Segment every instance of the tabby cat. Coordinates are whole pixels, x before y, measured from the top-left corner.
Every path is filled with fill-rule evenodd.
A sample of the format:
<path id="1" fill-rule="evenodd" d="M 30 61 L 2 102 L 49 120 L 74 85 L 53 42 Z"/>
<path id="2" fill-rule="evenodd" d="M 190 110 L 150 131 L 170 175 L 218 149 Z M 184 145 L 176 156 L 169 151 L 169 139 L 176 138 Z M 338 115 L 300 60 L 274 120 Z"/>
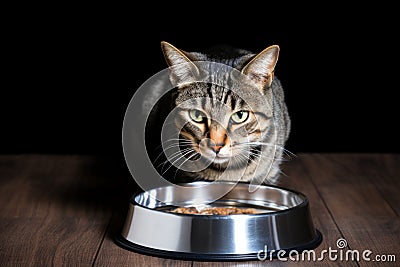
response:
<path id="1" fill-rule="evenodd" d="M 257 184 L 276 184 L 281 174 L 280 165 L 287 151 L 284 147 L 290 131 L 290 120 L 284 98 L 284 91 L 280 82 L 274 74 L 280 48 L 276 45 L 270 46 L 258 54 L 226 46 L 214 47 L 205 52 L 188 52 L 177 48 L 166 42 L 161 42 L 161 48 L 170 71 L 170 81 L 174 88 L 164 95 L 152 109 L 146 127 L 146 148 L 153 165 L 164 178 L 173 182 L 184 182 L 198 180 L 214 180 L 250 182 Z M 159 141 L 163 123 L 172 110 L 176 111 L 170 124 L 179 132 L 176 138 Z M 196 171 L 183 170 L 175 163 L 181 159 L 182 163 L 194 165 L 202 161 L 208 162 L 205 167 Z M 209 82 L 195 80 L 200 71 L 197 62 L 208 62 L 205 72 Z M 160 81 L 149 94 L 149 99 L 158 95 L 160 91 L 158 87 L 168 86 Z M 165 152 L 174 147 L 182 152 L 173 154 L 168 160 Z M 245 78 L 241 82 L 237 75 L 232 75 L 235 71 Z M 212 63 L 218 63 L 215 67 Z"/>

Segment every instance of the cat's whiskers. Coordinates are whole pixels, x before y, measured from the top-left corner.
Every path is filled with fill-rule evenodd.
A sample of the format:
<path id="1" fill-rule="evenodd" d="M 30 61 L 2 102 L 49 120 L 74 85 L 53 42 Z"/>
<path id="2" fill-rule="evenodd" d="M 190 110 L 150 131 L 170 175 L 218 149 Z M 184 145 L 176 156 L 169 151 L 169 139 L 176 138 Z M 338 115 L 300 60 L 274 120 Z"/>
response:
<path id="1" fill-rule="evenodd" d="M 158 165 L 157 168 L 160 168 L 161 165 L 160 173 L 161 171 L 162 175 L 166 172 L 167 172 L 169 168 L 174 164 L 170 162 L 173 161 L 177 158 L 179 158 L 177 159 L 184 157 L 180 154 L 182 153 L 176 153 L 176 155 L 167 159 Z M 186 151 L 182 152 L 184 153 L 188 153 L 190 151 L 188 150 Z M 164 169 L 169 163 L 169 165 L 165 171 L 164 170 Z"/>
<path id="2" fill-rule="evenodd" d="M 179 138 L 171 138 L 165 141 L 156 148 L 157 149 L 163 148 L 154 161 L 155 164 L 157 161 L 165 152 L 166 151 L 170 149 L 182 146 L 187 146 L 194 145 L 194 142 L 190 140 Z M 175 142 L 165 147 L 162 146 L 165 145 L 170 142 Z"/>
<path id="3" fill-rule="evenodd" d="M 295 156 L 290 152 L 283 148 L 290 130 L 290 120 L 284 100 L 284 92 L 281 84 L 277 77 L 269 74 L 274 72 L 279 53 L 279 46 L 275 45 L 268 47 L 258 54 L 246 50 L 223 46 L 214 48 L 208 53 L 182 51 L 168 43 L 162 42 L 162 50 L 168 65 L 172 67 L 169 78 L 178 85 L 185 84 L 181 89 L 172 91 L 172 95 L 162 95 L 164 83 L 160 83 L 153 92 L 149 92 L 149 100 L 145 104 L 147 109 L 147 104 L 155 100 L 157 104 L 150 114 L 152 119 L 148 125 L 150 129 L 147 142 L 152 149 L 151 157 L 157 159 L 151 163 L 155 166 L 162 162 L 156 169 L 160 174 L 164 173 L 174 179 L 180 175 L 195 179 L 213 179 L 225 171 L 227 162 L 233 166 L 232 172 L 227 177 L 228 181 L 241 169 L 245 172 L 241 180 L 248 181 L 259 167 L 259 172 L 270 171 L 269 162 L 280 163 L 282 156 Z M 184 163 L 188 164 L 199 155 L 209 160 L 213 160 L 213 165 L 197 172 L 192 172 L 183 170 Z M 192 63 L 198 60 L 207 62 L 204 68 L 196 65 L 199 71 L 210 78 L 205 81 L 193 80 L 193 68 L 185 66 L 174 68 L 182 63 Z M 235 133 L 239 142 L 243 142 L 262 137 L 262 142 L 249 142 L 229 147 L 219 146 L 228 143 L 221 139 L 229 133 Z M 163 141 L 156 137 L 160 129 L 169 135 L 174 130 L 174 135 L 169 136 L 168 141 L 163 135 Z M 215 141 L 215 147 L 211 147 L 206 141 L 200 146 L 197 141 L 206 138 Z M 267 129 L 270 125 L 271 117 L 274 121 L 274 134 Z M 241 73 L 245 80 L 235 74 L 238 69 Z M 275 167 L 271 176 L 275 176 L 279 169 Z M 169 115 L 177 107 L 173 117 L 164 117 Z M 216 147 L 220 147 L 219 153 L 214 154 Z M 278 142 L 278 145 L 263 142 Z"/>
<path id="4" fill-rule="evenodd" d="M 191 155 L 185 160 L 176 168 L 175 173 L 173 179 L 174 180 L 175 180 L 177 173 L 181 166 L 189 160 L 196 156 L 198 154 L 197 152 L 195 153 L 192 155 Z"/>
<path id="5" fill-rule="evenodd" d="M 193 141 L 185 139 L 175 138 L 173 139 L 169 139 L 163 142 L 161 143 L 163 144 L 158 145 L 156 149 L 158 149 L 162 148 L 166 149 L 175 145 L 183 144 L 188 145 L 194 144 L 193 143 Z M 167 146 L 165 145 L 169 143 L 169 142 L 173 142 L 173 143 Z M 165 146 L 167 147 L 164 147 Z"/>
<path id="6" fill-rule="evenodd" d="M 169 139 L 168 139 L 164 141 L 159 145 L 155 148 L 158 149 L 162 148 L 165 145 L 170 142 L 175 142 L 172 144 L 177 144 L 181 143 L 188 144 L 193 144 L 193 141 L 191 140 L 180 138 L 171 138 Z"/>
<path id="7" fill-rule="evenodd" d="M 277 161 L 282 162 L 287 161 L 289 160 L 279 158 L 277 157 L 271 157 L 267 155 L 262 154 L 264 153 L 259 153 L 249 152 L 249 155 L 254 156 L 252 157 L 257 158 L 261 160 L 261 159 L 265 159 L 273 161 Z"/>
<path id="8" fill-rule="evenodd" d="M 283 153 L 290 158 L 294 157 L 298 157 L 294 153 L 283 147 L 283 146 L 272 143 L 262 142 L 257 141 L 254 141 L 250 142 L 245 142 L 237 144 L 238 146 L 243 145 L 255 145 L 268 146 L 272 146 L 278 149 L 282 150 Z"/>
<path id="9" fill-rule="evenodd" d="M 170 145 L 162 149 L 162 150 L 158 155 L 154 161 L 155 164 L 159 158 L 163 155 L 164 155 L 167 150 L 174 148 L 179 147 L 179 144 L 173 144 L 171 145 Z"/>
<path id="10" fill-rule="evenodd" d="M 181 152 L 181 153 L 179 157 L 176 156 L 178 155 L 175 155 L 175 159 L 177 157 L 177 159 L 173 161 L 169 167 L 163 172 L 162 171 L 162 175 L 163 175 L 176 163 L 180 160 L 185 157 L 189 154 L 194 152 L 196 155 L 197 151 L 196 153 L 193 149 L 189 148 L 191 149 L 187 148 L 189 149 L 185 149 L 179 152 Z M 189 159 L 187 158 L 180 166 Z M 192 154 L 189 158 L 193 156 Z M 183 154 L 182 151 L 185 151 Z M 171 159 L 172 161 L 172 158 Z"/>
<path id="11" fill-rule="evenodd" d="M 157 168 L 161 166 L 162 164 L 163 166 L 161 170 L 162 171 L 166 163 L 168 163 L 175 160 L 175 159 L 183 154 L 188 152 L 193 151 L 192 148 L 185 148 L 187 149 L 180 150 L 175 152 L 168 156 L 167 160 L 166 160 L 158 165 Z"/>
<path id="12" fill-rule="evenodd" d="M 276 161 L 281 162 L 286 161 L 286 160 L 276 156 L 272 157 L 264 152 L 260 151 L 255 152 L 253 151 L 253 147 L 249 146 L 248 143 L 252 143 L 254 142 L 249 142 L 245 144 L 241 143 L 240 145 L 236 145 L 243 153 L 238 153 L 238 155 L 241 155 L 246 156 L 247 160 L 247 161 L 256 162 L 257 159 L 259 163 L 262 159 L 264 159 L 272 161 L 272 163 Z"/>
<path id="13" fill-rule="evenodd" d="M 243 154 L 239 154 L 241 153 L 237 154 L 232 157 L 233 161 L 233 164 L 235 164 L 240 167 L 239 163 L 240 164 L 243 163 L 247 163 L 250 158 L 250 157 Z"/>

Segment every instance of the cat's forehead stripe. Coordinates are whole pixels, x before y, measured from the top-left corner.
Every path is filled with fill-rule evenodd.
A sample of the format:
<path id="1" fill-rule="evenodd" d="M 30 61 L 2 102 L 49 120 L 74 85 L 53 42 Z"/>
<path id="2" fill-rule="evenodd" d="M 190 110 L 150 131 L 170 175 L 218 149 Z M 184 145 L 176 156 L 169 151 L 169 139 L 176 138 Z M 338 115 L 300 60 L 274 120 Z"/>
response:
<path id="1" fill-rule="evenodd" d="M 223 102 L 225 104 L 227 104 L 228 98 L 230 96 L 231 92 L 231 90 L 227 90 L 227 92 L 225 94 Z"/>
<path id="2" fill-rule="evenodd" d="M 233 91 L 221 86 L 208 83 L 210 84 L 194 84 L 181 89 L 180 93 L 177 99 L 177 104 L 182 103 L 186 101 L 191 99 L 195 101 L 193 104 L 199 107 L 203 107 L 206 111 L 209 108 L 213 109 L 220 107 L 223 105 L 231 109 L 232 111 L 241 109 L 246 108 L 246 102 L 241 98 Z M 192 108 L 196 108 L 193 105 Z"/>

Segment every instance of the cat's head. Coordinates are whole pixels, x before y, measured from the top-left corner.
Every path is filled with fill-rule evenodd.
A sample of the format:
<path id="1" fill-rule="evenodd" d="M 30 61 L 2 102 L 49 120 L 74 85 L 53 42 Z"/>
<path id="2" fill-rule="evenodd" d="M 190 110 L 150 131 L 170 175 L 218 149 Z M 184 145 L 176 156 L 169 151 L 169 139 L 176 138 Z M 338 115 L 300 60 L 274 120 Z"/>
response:
<path id="1" fill-rule="evenodd" d="M 211 167 L 217 168 L 225 168 L 229 162 L 234 162 L 233 166 L 239 167 L 247 163 L 257 152 L 266 140 L 267 135 L 272 135 L 271 131 L 273 127 L 272 94 L 269 89 L 274 79 L 274 68 L 278 59 L 279 49 L 277 45 L 270 46 L 258 54 L 245 54 L 235 59 L 238 64 L 232 69 L 214 62 L 201 69 L 196 62 L 210 60 L 206 54 L 188 52 L 181 50 L 166 42 L 162 42 L 162 50 L 171 71 L 170 80 L 177 87 L 175 98 L 176 114 L 174 118 L 175 125 L 180 133 L 183 154 L 187 152 L 188 158 L 194 159 L 200 155 L 212 162 Z M 208 76 L 210 82 L 199 82 L 198 76 Z M 239 76 L 233 74 L 237 72 Z"/>

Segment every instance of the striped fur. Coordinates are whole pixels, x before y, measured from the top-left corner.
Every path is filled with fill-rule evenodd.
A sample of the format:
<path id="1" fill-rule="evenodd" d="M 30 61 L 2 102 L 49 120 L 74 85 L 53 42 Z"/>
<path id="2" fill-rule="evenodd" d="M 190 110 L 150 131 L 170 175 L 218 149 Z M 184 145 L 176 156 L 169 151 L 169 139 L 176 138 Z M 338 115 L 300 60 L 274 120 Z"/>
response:
<path id="1" fill-rule="evenodd" d="M 200 171 L 193 172 L 183 171 L 171 165 L 165 157 L 160 157 L 163 153 L 156 149 L 150 155 L 159 172 L 168 179 L 175 181 L 208 180 L 222 179 L 228 181 L 237 181 L 239 172 L 241 182 L 266 183 L 276 184 L 280 175 L 280 167 L 285 151 L 284 145 L 288 138 L 290 130 L 290 120 L 284 98 L 284 93 L 281 83 L 274 75 L 274 70 L 279 50 L 278 46 L 272 46 L 257 55 L 247 51 L 224 47 L 208 53 L 188 52 L 178 49 L 163 41 L 162 47 L 166 60 L 171 69 L 171 82 L 178 85 L 153 111 L 151 121 L 148 125 L 154 135 L 146 135 L 146 143 L 153 149 L 159 133 L 161 121 L 171 109 L 176 108 L 177 112 L 174 118 L 174 125 L 180 133 L 180 147 L 184 153 L 185 160 L 197 164 L 199 158 L 212 161 L 208 167 Z M 229 66 L 225 68 L 220 65 L 210 64 L 200 71 L 196 68 L 195 64 L 187 64 L 185 68 L 173 68 L 183 63 L 195 63 L 199 61 L 216 62 Z M 206 73 L 209 82 L 195 82 L 195 76 L 201 71 Z M 246 81 L 238 79 L 231 68 L 242 72 L 246 76 Z M 248 118 L 244 122 L 236 123 L 234 119 L 246 118 L 244 114 L 248 114 Z M 244 100 L 250 100 L 251 104 Z"/>

